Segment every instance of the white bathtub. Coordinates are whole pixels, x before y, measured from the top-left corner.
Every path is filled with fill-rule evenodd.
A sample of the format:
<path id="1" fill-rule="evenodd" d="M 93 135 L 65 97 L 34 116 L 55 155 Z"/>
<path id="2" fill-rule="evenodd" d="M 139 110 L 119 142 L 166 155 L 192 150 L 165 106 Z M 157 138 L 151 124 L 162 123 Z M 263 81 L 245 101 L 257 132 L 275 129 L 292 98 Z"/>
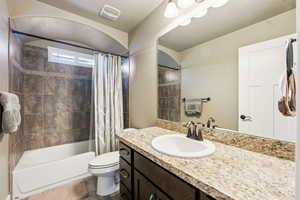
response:
<path id="1" fill-rule="evenodd" d="M 13 173 L 13 199 L 22 199 L 34 194 L 42 192 L 47 190 L 73 181 L 91 176 L 88 171 L 88 163 L 95 158 L 95 152 L 89 152 L 89 141 L 85 141 L 76 143 L 56 146 L 34 150 L 25 152 L 18 163 Z"/>

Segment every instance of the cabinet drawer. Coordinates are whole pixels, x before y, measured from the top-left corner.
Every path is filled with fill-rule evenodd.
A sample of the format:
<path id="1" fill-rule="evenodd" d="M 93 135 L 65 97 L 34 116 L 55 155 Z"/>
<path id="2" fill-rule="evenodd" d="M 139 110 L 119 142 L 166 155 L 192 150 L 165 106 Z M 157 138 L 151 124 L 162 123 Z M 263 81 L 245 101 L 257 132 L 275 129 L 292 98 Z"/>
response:
<path id="1" fill-rule="evenodd" d="M 174 175 L 165 170 L 148 159 L 139 154 L 135 152 L 134 153 L 134 167 L 141 173 L 150 180 L 173 199 L 176 200 L 194 200 L 196 199 L 197 191 L 196 189 L 185 182 Z"/>
<path id="2" fill-rule="evenodd" d="M 120 153 L 120 157 L 127 161 L 127 162 L 131 164 L 131 156 L 132 152 L 130 151 L 132 151 L 129 147 L 124 144 L 120 142 L 120 146 L 119 151 Z"/>
<path id="3" fill-rule="evenodd" d="M 120 186 L 120 200 L 132 200 L 132 198 L 131 193 L 123 183 L 121 183 Z"/>
<path id="4" fill-rule="evenodd" d="M 144 177 L 138 172 L 135 169 L 134 171 L 134 184 L 135 190 L 134 188 L 135 193 L 134 198 L 137 200 L 172 200 L 164 194 L 155 186 Z"/>
<path id="5" fill-rule="evenodd" d="M 131 167 L 127 162 L 122 159 L 124 158 L 120 158 L 120 179 L 123 184 L 127 187 L 130 192 L 131 190 L 132 180 Z"/>

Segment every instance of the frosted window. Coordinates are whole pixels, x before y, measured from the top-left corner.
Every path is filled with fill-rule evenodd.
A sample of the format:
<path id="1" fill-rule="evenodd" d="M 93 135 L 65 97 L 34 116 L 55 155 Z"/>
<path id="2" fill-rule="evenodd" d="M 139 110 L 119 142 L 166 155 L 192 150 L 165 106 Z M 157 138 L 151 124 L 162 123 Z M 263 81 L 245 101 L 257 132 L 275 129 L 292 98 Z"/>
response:
<path id="1" fill-rule="evenodd" d="M 93 55 L 85 54 L 67 50 L 63 49 L 56 48 L 52 47 L 48 47 L 48 61 L 51 62 L 59 63 L 64 64 L 79 66 L 86 67 L 93 67 L 95 63 L 95 61 Z"/>

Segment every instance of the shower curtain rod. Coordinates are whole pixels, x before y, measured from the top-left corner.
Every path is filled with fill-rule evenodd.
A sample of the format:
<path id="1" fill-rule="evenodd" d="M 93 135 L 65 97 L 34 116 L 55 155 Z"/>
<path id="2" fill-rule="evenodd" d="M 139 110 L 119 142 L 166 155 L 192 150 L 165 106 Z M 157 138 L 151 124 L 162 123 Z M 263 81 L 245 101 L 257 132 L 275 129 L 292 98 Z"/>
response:
<path id="1" fill-rule="evenodd" d="M 84 47 L 79 45 L 73 44 L 70 43 L 57 40 L 44 37 L 31 34 L 18 31 L 17 31 L 13 29 L 12 28 L 12 33 L 22 35 L 36 38 L 49 41 L 58 43 L 70 46 L 79 48 L 93 51 L 109 55 L 119 56 L 123 58 L 128 58 L 128 56 L 126 56 L 118 54 L 102 51 L 94 49 L 88 47 Z"/>

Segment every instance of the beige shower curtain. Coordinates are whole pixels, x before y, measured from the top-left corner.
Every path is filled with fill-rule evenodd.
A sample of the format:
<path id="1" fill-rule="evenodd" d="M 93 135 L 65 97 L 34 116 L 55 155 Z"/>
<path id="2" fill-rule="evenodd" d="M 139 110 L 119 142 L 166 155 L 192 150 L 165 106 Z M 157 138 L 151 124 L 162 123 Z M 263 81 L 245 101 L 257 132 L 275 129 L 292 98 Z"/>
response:
<path id="1" fill-rule="evenodd" d="M 117 56 L 98 54 L 95 59 L 97 63 L 93 69 L 92 112 L 92 120 L 91 135 L 94 140 L 94 148 L 97 155 L 109 152 L 116 151 L 118 148 L 118 141 L 115 134 L 123 129 L 123 105 L 122 82 L 121 61 L 121 57 Z"/>

